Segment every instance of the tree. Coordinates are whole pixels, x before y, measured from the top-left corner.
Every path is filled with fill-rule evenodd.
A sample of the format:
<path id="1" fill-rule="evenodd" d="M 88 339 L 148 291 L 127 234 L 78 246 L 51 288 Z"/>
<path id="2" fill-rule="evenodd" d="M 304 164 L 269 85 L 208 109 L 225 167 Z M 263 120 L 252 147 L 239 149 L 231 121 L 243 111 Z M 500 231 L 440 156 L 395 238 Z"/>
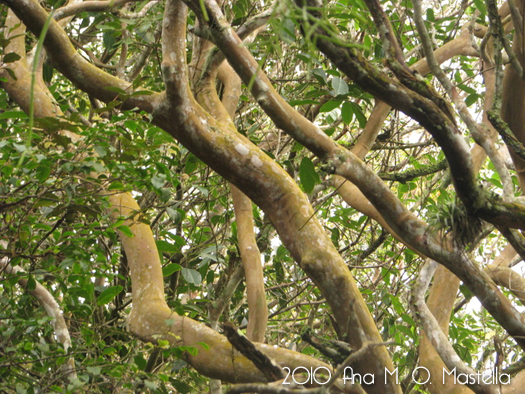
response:
<path id="1" fill-rule="evenodd" d="M 519 393 L 524 377 L 525 320 L 518 311 L 525 285 L 517 265 L 524 254 L 525 207 L 517 190 L 525 185 L 523 47 L 523 5 L 511 0 L 498 8 L 495 1 L 454 2 L 306 1 L 252 4 L 243 0 L 218 4 L 215 0 L 75 1 L 2 0 L 3 36 L 2 90 L 1 189 L 3 291 L 0 372 L 4 392 L 220 392 L 221 380 L 229 392 L 296 392 L 290 381 L 318 383 L 310 392 L 389 393 Z M 237 333 L 236 327 L 246 328 L 247 339 Z"/>

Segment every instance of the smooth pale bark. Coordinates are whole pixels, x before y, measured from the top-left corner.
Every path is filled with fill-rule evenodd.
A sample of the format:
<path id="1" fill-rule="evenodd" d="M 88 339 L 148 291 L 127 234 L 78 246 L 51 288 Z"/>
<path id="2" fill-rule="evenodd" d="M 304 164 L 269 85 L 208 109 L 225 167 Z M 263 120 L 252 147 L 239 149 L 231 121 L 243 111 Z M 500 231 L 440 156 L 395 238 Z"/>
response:
<path id="1" fill-rule="evenodd" d="M 254 183 L 261 174 L 256 171 L 260 163 L 257 158 L 253 160 L 251 171 L 249 167 L 240 169 L 231 162 L 232 156 L 250 156 L 243 143 L 239 145 L 229 145 L 229 136 L 223 147 L 219 144 L 225 135 L 220 133 L 195 134 L 193 131 L 203 127 L 215 131 L 222 128 L 202 114 L 189 94 L 186 69 L 170 63 L 168 59 L 177 59 L 176 52 L 170 52 L 164 60 L 165 80 L 167 93 L 145 97 L 133 103 L 145 110 L 153 108 L 154 122 L 168 130 L 206 162 L 219 172 L 242 188 L 253 190 Z M 375 200 L 374 204 L 384 210 L 382 213 L 396 232 L 403 231 L 415 242 L 419 242 L 421 250 L 425 245 L 419 235 L 426 234 L 426 229 L 415 223 L 409 211 L 386 190 L 380 191 L 376 188 L 382 189 L 380 180 L 371 181 L 375 175 L 371 171 L 363 167 L 344 151 L 340 149 L 321 132 L 308 133 L 310 123 L 294 118 L 290 125 L 291 117 L 287 115 L 281 118 L 283 126 L 289 126 L 298 140 L 312 146 L 312 150 L 319 152 L 327 149 L 338 156 L 333 158 L 332 162 L 341 175 L 346 174 L 351 181 L 358 172 L 361 179 L 360 188 L 367 192 L 368 199 Z M 470 262 L 456 265 L 456 256 L 450 255 L 435 244 L 426 249 L 425 254 L 433 255 L 436 260 L 444 263 L 465 281 L 465 282 L 503 326 L 520 341 L 525 330 L 507 300 L 480 275 Z M 238 60 L 237 71 L 244 78 L 250 81 L 257 64 L 246 50 L 228 37 L 225 42 L 229 47 L 234 60 Z M 98 86 L 118 78 L 107 77 L 105 73 L 88 64 L 80 80 L 83 86 L 88 85 L 93 94 L 100 94 L 103 99 L 108 91 Z M 47 14 L 39 7 L 26 7 L 30 3 L 9 2 L 10 6 L 22 17 L 34 22 L 30 25 L 37 33 Z M 275 98 L 280 104 L 282 99 L 271 96 L 274 92 L 267 83 L 257 81 L 253 84 L 258 88 L 260 103 L 263 107 L 271 106 L 270 116 L 281 114 L 283 108 L 289 108 L 286 103 L 270 106 Z M 58 49 L 63 46 L 67 54 L 71 46 L 62 30 L 52 22 L 45 44 L 54 46 L 55 53 L 63 53 Z M 85 60 L 80 57 L 74 57 L 74 61 L 59 64 L 69 78 L 75 79 L 76 72 Z M 283 235 L 283 240 L 287 243 L 292 255 L 296 254 L 293 239 Z M 221 33 L 232 34 L 231 30 L 225 28 Z M 280 232 L 288 226 L 290 222 L 284 222 Z M 174 106 L 184 111 L 171 111 Z M 183 127 L 179 130 L 171 130 L 178 125 Z M 514 219 L 519 221 L 519 215 L 511 215 Z M 247 61 L 254 62 L 255 66 L 251 67 Z M 170 111 L 170 119 L 166 115 L 165 111 Z M 511 212 L 503 212 L 504 216 L 508 216 Z M 212 10 L 220 14 L 220 9 Z M 255 171 L 255 178 L 250 177 Z M 280 204 L 281 209 L 287 205 Z M 419 226 L 421 230 L 413 231 Z M 269 202 L 263 201 L 261 206 Z M 215 136 L 217 141 L 211 141 Z M 347 57 L 350 62 L 355 61 Z"/>
<path id="2" fill-rule="evenodd" d="M 163 280 L 161 263 L 153 235 L 149 226 L 139 221 L 140 207 L 129 193 L 108 196 L 113 209 L 112 215 L 115 219 L 125 217 L 124 224 L 129 227 L 134 236 L 130 237 L 120 233 L 122 244 L 127 256 L 130 269 L 132 285 L 132 310 L 128 320 L 130 331 L 144 341 L 156 343 L 160 340 L 166 340 L 173 346 L 193 346 L 199 350 L 196 356 L 187 355 L 186 359 L 196 370 L 206 376 L 232 382 L 265 382 L 266 378 L 252 363 L 233 349 L 226 338 L 204 324 L 172 312 L 165 301 Z M 303 354 L 269 345 L 256 343 L 256 347 L 281 366 L 295 367 L 302 366 L 315 368 L 321 366 L 331 369 L 328 365 Z"/>
<path id="3" fill-rule="evenodd" d="M 252 204 L 251 200 L 233 184 L 230 184 L 231 191 L 237 225 L 237 234 L 241 258 L 245 273 L 248 308 L 249 313 L 248 318 L 247 337 L 251 340 L 258 342 L 263 342 L 267 325 L 268 315 L 261 258 L 255 237 Z M 212 44 L 202 39 L 196 39 L 193 44 L 191 68 L 199 71 L 192 78 L 197 102 L 217 120 L 228 122 L 234 119 L 237 106 L 241 93 L 241 81 L 228 63 L 215 63 L 210 60 Z M 216 78 L 223 84 L 221 101 L 215 93 L 215 82 Z"/>
<path id="4" fill-rule="evenodd" d="M 444 267 L 439 267 L 429 297 L 428 306 L 445 332 L 448 333 L 448 325 L 451 313 L 459 286 L 460 280 Z M 471 393 L 470 389 L 465 386 L 454 384 L 450 376 L 445 375 L 445 385 L 442 379 L 444 364 L 424 333 L 420 345 L 420 365 L 424 366 L 430 370 L 431 384 L 426 386 L 433 394 L 460 393 Z M 364 196 L 355 185 L 347 181 L 343 184 L 344 180 L 339 177 L 334 177 L 334 186 L 339 187 L 338 192 L 348 204 L 364 214 L 373 218 L 390 231 L 396 239 L 403 240 L 392 230 L 373 206 Z M 351 151 L 362 160 L 371 147 L 390 108 L 386 103 L 378 102 L 374 108 L 367 124 L 363 132 Z M 471 46 L 468 32 L 465 28 L 459 37 L 446 44 L 435 51 L 434 55 L 439 63 L 459 54 L 476 56 L 477 54 Z M 487 88 L 486 99 L 484 103 L 484 122 L 492 131 L 490 138 L 494 139 L 496 135 L 486 117 L 486 112 L 492 105 L 494 74 L 493 70 L 487 70 L 484 75 Z M 479 169 L 486 157 L 486 152 L 478 145 L 474 145 L 472 152 L 474 168 Z M 424 75 L 430 72 L 426 59 L 421 59 L 412 68 Z M 516 253 L 509 244 L 510 253 L 513 257 Z M 406 245 L 416 250 L 413 245 Z"/>
<path id="5" fill-rule="evenodd" d="M 233 202 L 237 226 L 237 234 L 240 252 L 245 274 L 248 309 L 248 324 L 246 332 L 248 339 L 257 342 L 265 342 L 265 336 L 268 319 L 268 312 L 264 282 L 264 276 L 261 256 L 255 237 L 253 213 L 251 200 L 234 185 L 230 184 L 231 193 Z M 235 112 L 241 93 L 241 81 L 228 63 L 223 63 L 218 69 L 218 78 L 223 85 L 223 94 L 222 103 L 231 119 L 235 119 Z"/>
<path id="6" fill-rule="evenodd" d="M 8 10 L 5 26 L 6 28 L 6 38 L 11 38 L 3 53 L 17 53 L 21 58 L 17 61 L 9 64 L 9 68 L 13 71 L 16 76 L 16 80 L 12 79 L 8 72 L 0 67 L 0 76 L 6 79 L 2 84 L 3 89 L 9 94 L 26 113 L 29 113 L 31 92 L 31 74 L 27 64 L 27 59 L 25 43 L 25 38 L 26 28 L 15 15 L 12 10 Z M 36 117 L 54 117 L 62 115 L 61 111 L 54 105 L 54 101 L 52 96 L 47 89 L 40 78 L 36 78 L 33 94 L 34 100 L 34 109 Z"/>
<path id="7" fill-rule="evenodd" d="M 525 305 L 525 281 L 523 277 L 517 272 L 507 267 L 501 267 L 490 265 L 485 268 L 485 270 L 489 276 L 495 283 L 508 289 L 519 299 L 521 303 Z"/>
<path id="8" fill-rule="evenodd" d="M 442 331 L 448 336 L 450 317 L 457 295 L 460 283 L 459 279 L 441 265 L 436 272 L 427 302 L 428 307 L 436 319 Z M 463 385 L 454 384 L 450 376 L 446 375 L 443 380 L 443 372 L 445 365 L 429 340 L 426 334 L 423 331 L 420 341 L 420 364 L 429 370 L 430 378 L 429 382 L 426 386 L 429 391 L 434 394 L 445 394 L 449 393 L 454 394 L 466 394 L 472 392 L 469 388 Z"/>
<path id="9" fill-rule="evenodd" d="M 436 319 L 443 332 L 448 336 L 448 329 L 451 315 L 459 288 L 460 284 L 460 280 L 448 270 L 442 266 L 437 269 L 427 302 L 427 306 Z M 430 374 L 430 380 L 426 387 L 432 394 L 468 394 L 473 392 L 467 386 L 455 384 L 451 376 L 443 373 L 445 365 L 432 345 L 426 334 L 422 331 L 419 350 L 420 364 L 428 369 Z M 486 88 L 486 98 L 484 102 L 484 107 L 483 122 L 491 131 L 490 137 L 493 144 L 496 137 L 496 133 L 487 118 L 486 114 L 492 105 L 494 93 L 494 70 L 488 70 L 484 73 Z M 487 156 L 484 149 L 480 146 L 475 144 L 471 151 L 474 169 L 477 174 Z"/>
<path id="10" fill-rule="evenodd" d="M 388 104 L 376 99 L 376 103 L 364 129 L 351 151 L 355 156 L 362 160 L 370 150 L 391 108 Z M 345 181 L 343 177 L 334 176 L 334 187 L 339 188 L 338 192 L 348 204 L 364 214 L 373 217 L 377 222 L 380 214 L 355 185 L 348 181 L 340 188 L 338 187 Z M 434 55 L 439 64 L 459 55 L 472 56 L 478 55 L 471 46 L 470 41 L 469 33 L 467 29 L 463 29 L 460 36 L 442 46 L 435 51 Z M 430 71 L 426 59 L 423 58 L 414 64 L 411 68 L 421 74 L 426 76 Z M 480 148 L 476 153 L 475 166 L 482 160 L 486 157 L 480 157 L 483 150 Z M 379 222 L 393 233 L 384 220 Z"/>
<path id="11" fill-rule="evenodd" d="M 517 73 L 512 64 L 508 64 L 504 73 L 501 109 L 501 113 L 502 119 L 506 122 L 517 139 L 523 144 L 525 144 L 525 82 Z M 522 190 L 525 188 L 525 161 L 519 157 L 510 150 L 511 155 Z M 523 42 L 524 38 L 517 33 L 515 33 L 512 47 L 517 59 L 521 62 L 523 58 Z M 519 1 L 519 9 L 523 16 L 523 3 Z"/>
<path id="12" fill-rule="evenodd" d="M 264 342 L 266 328 L 268 317 L 266 298 L 264 287 L 264 278 L 261 257 L 255 238 L 252 205 L 251 200 L 232 184 L 231 191 L 237 225 L 239 247 L 246 279 L 246 287 L 248 306 L 248 318 L 247 335 L 248 339 L 257 342 Z"/>
<path id="13" fill-rule="evenodd" d="M 501 266 L 508 266 L 508 265 L 511 261 L 517 254 L 517 253 L 513 247 L 509 244 L 507 244 L 503 250 L 502 250 L 498 256 L 496 256 L 492 264 L 498 267 Z"/>

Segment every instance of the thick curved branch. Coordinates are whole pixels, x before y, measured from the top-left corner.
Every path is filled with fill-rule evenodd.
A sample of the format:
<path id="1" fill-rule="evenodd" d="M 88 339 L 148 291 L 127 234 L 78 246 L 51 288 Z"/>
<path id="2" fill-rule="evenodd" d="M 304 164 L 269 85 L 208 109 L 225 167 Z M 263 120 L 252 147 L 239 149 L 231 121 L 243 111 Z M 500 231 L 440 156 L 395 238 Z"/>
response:
<path id="1" fill-rule="evenodd" d="M 149 226 L 140 221 L 139 214 L 140 208 L 131 195 L 128 193 L 109 196 L 113 209 L 111 213 L 114 218 L 124 218 L 124 225 L 129 227 L 133 235 L 132 238 L 120 232 L 121 240 L 128 259 L 131 273 L 133 306 L 129 321 L 130 331 L 145 341 L 155 343 L 160 339 L 167 340 L 172 346 L 193 346 L 199 350 L 195 356 L 186 355 L 187 361 L 198 371 L 206 376 L 232 382 L 267 382 L 265 376 L 247 359 L 233 350 L 226 338 L 204 324 L 185 317 L 171 311 L 164 298 L 164 285 L 160 260 L 153 235 Z M 299 353 L 269 345 L 256 343 L 257 349 L 278 363 L 280 367 L 287 366 L 291 368 L 300 366 L 315 367 L 323 366 L 330 369 L 329 366 L 317 360 Z"/>
<path id="2" fill-rule="evenodd" d="M 255 37 L 254 35 L 264 27 L 270 18 L 274 15 L 275 11 L 274 7 L 278 3 L 274 3 L 274 6 L 267 10 L 257 15 L 249 20 L 238 29 L 236 33 L 238 37 L 242 40 L 245 45 L 249 44 Z M 216 50 L 209 60 L 206 68 L 209 70 L 214 70 L 218 68 L 226 58 L 223 52 Z M 212 33 L 209 29 L 206 29 L 206 35 L 208 39 L 213 41 L 214 37 Z"/>
<path id="3" fill-rule="evenodd" d="M 146 91 L 142 94 L 134 92 L 132 85 L 99 69 L 78 54 L 64 31 L 55 20 L 50 20 L 49 27 L 44 43 L 48 55 L 57 69 L 80 89 L 94 97 L 106 102 L 110 102 L 119 99 L 123 101 L 122 108 L 138 108 L 151 114 L 160 101 L 162 95 Z M 48 13 L 42 8 L 37 0 L 20 1 L 16 0 L 3 0 L 2 2 L 10 7 L 17 16 L 36 36 L 40 35 L 42 29 L 49 17 Z M 117 88 L 122 92 L 118 92 L 107 88 Z"/>
<path id="4" fill-rule="evenodd" d="M 243 44 L 241 39 L 237 36 L 225 18 L 216 2 L 211 0 L 205 1 L 208 16 L 210 20 L 207 24 L 215 38 L 215 42 L 246 85 L 251 87 L 251 92 L 258 103 L 273 120 L 276 126 L 293 134 L 294 138 L 307 147 L 319 157 L 325 157 L 327 152 L 333 151 L 336 147 L 335 143 L 319 128 L 297 113 L 276 91 L 256 61 Z M 192 1 L 187 3 L 194 11 L 199 12 L 201 4 L 197 1 Z M 310 132 L 313 126 L 316 130 L 315 134 Z"/>
<path id="5" fill-rule="evenodd" d="M 0 76 L 6 79 L 2 82 L 2 86 L 10 96 L 27 113 L 29 113 L 31 92 L 31 72 L 27 65 L 27 60 L 25 40 L 25 36 L 26 28 L 10 9 L 7 14 L 5 26 L 7 34 L 6 38 L 10 39 L 9 44 L 5 47 L 4 52 L 9 53 L 13 52 L 20 56 L 19 60 L 8 65 L 15 75 L 17 79 L 13 79 L 9 73 L 4 69 L 0 69 Z M 41 104 L 34 106 L 34 113 L 36 117 L 53 117 L 62 115 L 60 111 L 55 105 L 53 98 L 43 83 L 41 83 L 41 79 L 37 78 L 33 91 L 34 101 Z"/>
<path id="6" fill-rule="evenodd" d="M 370 200 L 386 220 L 395 233 L 399 234 L 408 244 L 413 245 L 427 256 L 445 266 L 464 282 L 467 287 L 473 292 L 483 305 L 517 342 L 523 348 L 525 344 L 523 334 L 525 334 L 525 321 L 513 307 L 510 302 L 497 288 L 475 263 L 468 259 L 462 251 L 447 250 L 442 243 L 433 238 L 427 225 L 417 218 L 404 206 L 384 183 L 363 163 L 348 159 L 342 164 L 341 162 L 335 165 L 336 173 L 350 180 L 365 193 L 366 197 Z M 342 160 L 341 156 L 335 160 Z"/>
<path id="7" fill-rule="evenodd" d="M 448 337 L 451 312 L 455 303 L 460 284 L 460 280 L 443 266 L 439 266 L 435 273 L 433 283 L 426 302 L 429 310 L 435 318 L 443 334 Z M 428 369 L 430 381 L 426 386 L 430 393 L 435 394 L 468 394 L 473 392 L 468 387 L 455 384 L 456 383 L 452 377 L 444 373 L 446 369 L 445 365 L 423 329 L 420 333 L 420 344 L 419 349 L 420 365 Z"/>
<path id="8" fill-rule="evenodd" d="M 276 92 L 249 52 L 244 47 L 224 18 L 216 3 L 211 0 L 204 0 L 217 43 L 238 73 L 248 86 L 252 81 L 252 94 L 278 127 L 283 129 L 321 158 L 330 158 L 329 162 L 335 172 L 356 184 L 379 211 L 393 230 L 418 250 L 447 267 L 465 283 L 500 324 L 525 348 L 525 322 L 514 309 L 509 301 L 479 269 L 476 265 L 460 253 L 446 250 L 429 233 L 427 225 L 420 221 L 397 199 L 386 185 L 363 163 L 348 151 L 335 145 L 329 137 L 289 106 Z M 337 45 L 332 41 L 318 34 L 317 45 L 343 71 L 370 92 L 397 104 L 402 103 L 406 112 L 437 133 L 436 139 L 444 149 L 452 171 L 456 171 L 455 176 L 459 192 L 481 211 L 486 200 L 475 183 L 472 163 L 467 145 L 448 117 L 440 115 L 441 111 L 435 104 L 384 75 L 363 59 L 355 49 Z M 488 208 L 489 215 L 500 214 L 498 220 L 523 225 L 522 220 L 525 215 L 525 208 L 518 205 L 501 203 Z"/>
<path id="9" fill-rule="evenodd" d="M 276 228 L 284 244 L 301 267 L 313 280 L 328 301 L 335 317 L 351 345 L 356 348 L 361 348 L 360 336 L 355 334 L 356 326 L 348 324 L 348 317 L 353 316 L 361 322 L 366 338 L 373 342 L 382 342 L 372 317 L 359 291 L 344 262 L 320 224 L 313 216 L 314 212 L 307 198 L 297 185 L 282 168 L 235 129 L 231 121 L 224 122 L 222 115 L 214 117 L 199 108 L 194 108 L 187 117 L 178 110 L 162 113 L 156 112 L 153 121 L 172 135 L 221 175 L 241 189 L 251 199 L 264 210 Z M 367 371 L 376 375 L 378 381 L 384 382 L 384 367 L 393 368 L 387 352 L 382 348 L 374 348 L 371 355 L 357 365 L 355 370 Z M 367 392 L 384 393 L 385 387 L 382 383 L 367 388 Z M 392 379 L 387 382 L 387 388 L 395 393 L 399 393 L 399 388 Z M 208 87 L 210 94 L 216 94 L 215 87 Z"/>
<path id="10" fill-rule="evenodd" d="M 318 48 L 328 56 L 340 70 L 344 72 L 365 90 L 397 108 L 418 121 L 431 133 L 443 150 L 449 164 L 457 192 L 466 207 L 480 217 L 492 223 L 521 228 L 525 226 L 525 207 L 518 204 L 500 202 L 483 192 L 477 184 L 468 147 L 457 127 L 436 103 L 408 88 L 381 72 L 363 58 L 357 50 L 346 45 L 334 43 L 333 37 L 327 37 L 330 33 L 319 29 L 315 35 Z M 213 0 L 205 1 L 216 43 L 230 60 L 233 66 L 246 84 L 251 87 L 251 93 L 263 109 L 277 125 L 323 160 L 337 149 L 332 140 L 317 127 L 300 115 L 279 96 L 252 56 L 242 44 L 222 15 L 221 11 Z M 418 86 L 426 86 L 425 81 L 419 81 Z M 198 9 L 198 5 L 192 2 L 193 9 Z"/>
<path id="11" fill-rule="evenodd" d="M 251 200 L 235 186 L 231 183 L 231 191 L 237 225 L 237 235 L 242 262 L 246 279 L 246 286 L 248 306 L 248 320 L 247 335 L 248 339 L 258 342 L 264 342 L 268 316 L 263 272 L 261 262 L 261 256 L 255 238 L 252 205 Z M 215 119 L 221 122 L 229 123 L 233 121 L 241 92 L 241 81 L 228 63 L 222 63 L 218 70 L 207 69 L 198 80 L 195 87 L 197 100 Z M 199 45 L 200 51 L 193 55 L 202 60 L 196 62 L 197 68 L 211 52 L 211 45 Z M 221 101 L 216 93 L 215 84 L 216 74 L 218 74 L 219 80 L 223 85 L 223 96 Z"/>
<path id="12" fill-rule="evenodd" d="M 345 327 L 349 340 L 357 349 L 360 345 L 360 336 L 354 335 L 353 328 L 347 324 L 349 315 L 354 315 L 364 328 L 365 337 L 377 343 L 381 340 L 372 317 L 344 263 L 321 226 L 316 220 L 310 220 L 313 211 L 306 197 L 282 168 L 254 146 L 247 139 L 236 132 L 231 123 L 221 124 L 191 101 L 190 93 L 179 95 L 172 91 L 169 106 L 158 102 L 153 112 L 153 121 L 184 143 L 196 155 L 213 166 L 217 171 L 240 186 L 263 207 L 280 232 L 284 242 L 305 271 L 311 276 L 328 298 L 341 327 Z M 137 219 L 139 208 L 129 193 L 109 196 L 113 207 L 117 209 L 115 216 L 124 216 L 135 237 L 130 238 L 122 234 L 123 244 L 131 269 L 133 285 L 133 307 L 130 319 L 130 327 L 134 333 L 143 339 L 155 341 L 162 337 L 175 345 L 180 344 L 191 346 L 201 342 L 208 343 L 209 350 L 203 347 L 197 356 L 188 357 L 188 362 L 205 375 L 232 381 L 260 381 L 264 378 L 244 358 L 232 357 L 231 348 L 222 336 L 201 324 L 171 313 L 164 300 L 162 271 L 151 230 Z M 272 346 L 259 345 L 268 356 L 280 359 L 289 366 L 318 366 L 323 364 L 293 352 L 277 350 Z M 386 351 L 373 349 L 367 360 L 360 363 L 359 370 L 376 372 L 379 364 L 393 367 Z M 166 33 L 171 31 L 170 19 L 174 14 L 180 22 L 181 10 L 168 1 Z M 178 83 L 177 76 L 169 75 L 168 83 L 173 83 L 172 88 Z M 382 392 L 385 387 L 381 384 L 370 392 Z M 191 103 L 190 107 L 177 111 L 170 109 L 184 107 L 184 103 Z M 174 60 L 169 50 L 165 59 Z M 395 393 L 400 392 L 393 384 L 389 383 Z M 177 102 L 176 98 L 182 96 L 183 100 Z M 378 375 L 378 380 L 382 381 L 382 375 Z M 166 63 L 168 68 L 174 64 Z"/>
<path id="13" fill-rule="evenodd" d="M 520 144 L 525 144 L 525 82 L 512 64 L 508 64 L 504 72 L 501 106 L 501 118 L 508 126 Z M 525 159 L 511 149 L 509 149 L 516 168 L 516 172 L 520 181 L 520 185 L 523 191 L 525 186 Z M 515 32 L 513 49 L 518 59 L 523 59 L 523 47 L 524 37 L 517 32 Z M 523 4 L 519 3 L 519 11 L 523 14 Z M 505 127 L 497 127 L 499 132 Z"/>

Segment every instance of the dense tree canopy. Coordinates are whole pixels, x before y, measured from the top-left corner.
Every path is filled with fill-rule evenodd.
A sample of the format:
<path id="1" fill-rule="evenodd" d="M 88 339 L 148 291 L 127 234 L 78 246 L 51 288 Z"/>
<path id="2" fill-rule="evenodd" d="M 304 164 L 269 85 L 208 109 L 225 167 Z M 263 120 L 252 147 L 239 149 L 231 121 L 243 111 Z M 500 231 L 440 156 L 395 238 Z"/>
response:
<path id="1" fill-rule="evenodd" d="M 460 1 L 306 0 L 267 2 L 199 0 L 1 0 L 0 69 L 0 391 L 8 393 L 139 393 L 256 393 L 335 392 L 379 394 L 424 392 L 432 394 L 521 393 L 525 377 L 525 319 L 522 315 L 525 291 L 521 261 L 525 254 L 525 201 L 521 196 L 525 181 L 524 1 Z"/>

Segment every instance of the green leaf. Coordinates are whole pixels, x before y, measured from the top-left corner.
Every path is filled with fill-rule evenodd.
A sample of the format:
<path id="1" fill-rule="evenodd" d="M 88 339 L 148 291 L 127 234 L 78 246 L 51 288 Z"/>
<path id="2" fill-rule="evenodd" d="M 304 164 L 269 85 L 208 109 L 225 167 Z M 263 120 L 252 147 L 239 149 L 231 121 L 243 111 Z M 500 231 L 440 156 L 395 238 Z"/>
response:
<path id="1" fill-rule="evenodd" d="M 170 381 L 172 385 L 177 391 L 178 393 L 183 394 L 187 394 L 192 392 L 192 387 L 188 385 L 188 384 L 184 382 L 179 380 L 175 380 L 174 378 L 170 378 Z"/>
<path id="2" fill-rule="evenodd" d="M 101 369 L 101 367 L 95 366 L 88 366 L 87 369 L 88 373 L 89 373 L 96 376 L 99 375 L 100 375 Z"/>
<path id="3" fill-rule="evenodd" d="M 477 94 L 470 94 L 470 95 L 466 97 L 465 102 L 466 106 L 469 107 L 475 103 L 476 103 L 480 96 Z"/>
<path id="4" fill-rule="evenodd" d="M 329 112 L 336 108 L 340 106 L 341 102 L 342 101 L 336 100 L 331 100 L 323 104 L 319 110 L 319 112 L 323 113 L 324 112 Z"/>
<path id="5" fill-rule="evenodd" d="M 140 91 L 136 91 L 131 94 L 131 97 L 144 96 L 153 95 L 154 93 L 153 91 L 145 90 L 138 90 Z"/>
<path id="6" fill-rule="evenodd" d="M 175 242 L 175 246 L 179 249 L 186 245 L 186 240 L 182 237 L 178 235 L 168 232 L 166 235 Z"/>
<path id="7" fill-rule="evenodd" d="M 35 280 L 33 275 L 29 275 L 27 282 L 27 289 L 28 291 L 32 291 L 36 289 L 36 280 Z"/>
<path id="8" fill-rule="evenodd" d="M 331 83 L 333 90 L 331 93 L 334 96 L 343 95 L 347 95 L 349 91 L 348 85 L 347 84 L 342 78 L 338 77 L 333 77 L 331 81 Z"/>
<path id="9" fill-rule="evenodd" d="M 175 272 L 176 272 L 182 269 L 182 268 L 183 267 L 176 263 L 170 263 L 162 269 L 164 277 L 169 276 Z"/>
<path id="10" fill-rule="evenodd" d="M 401 313 L 401 318 L 412 327 L 416 327 L 417 325 L 416 323 L 411 316 L 405 313 L 403 313 L 402 315 Z"/>
<path id="11" fill-rule="evenodd" d="M 125 188 L 123 184 L 121 182 L 115 181 L 117 182 L 112 182 L 110 186 L 109 185 L 108 190 L 123 190 Z"/>
<path id="12" fill-rule="evenodd" d="M 114 35 L 114 29 L 109 28 L 111 29 L 109 29 L 103 33 L 103 41 L 105 49 L 109 52 L 113 51 L 114 49 L 118 44 L 116 37 Z"/>
<path id="13" fill-rule="evenodd" d="M 319 83 L 324 84 L 327 82 L 327 75 L 323 68 L 317 68 L 312 70 L 312 73 L 314 76 L 319 82 Z"/>
<path id="14" fill-rule="evenodd" d="M 28 117 L 26 113 L 22 111 L 7 111 L 0 114 L 0 120 L 5 119 L 25 119 Z"/>
<path id="15" fill-rule="evenodd" d="M 4 55 L 3 59 L 3 63 L 10 63 L 18 61 L 21 57 L 17 53 L 11 52 Z"/>
<path id="16" fill-rule="evenodd" d="M 129 226 L 125 225 L 122 225 L 117 227 L 117 229 L 124 235 L 131 238 L 132 237 L 134 237 L 134 233 L 131 230 Z"/>
<path id="17" fill-rule="evenodd" d="M 16 75 L 15 71 L 10 68 L 5 68 L 5 69 L 9 74 L 12 80 L 16 81 L 18 80 Z M 3 82 L 4 81 L 8 81 L 4 78 L 1 78 Z"/>
<path id="18" fill-rule="evenodd" d="M 21 144 L 13 143 L 13 145 L 17 151 L 21 153 L 27 151 L 28 147 L 24 144 Z"/>
<path id="19" fill-rule="evenodd" d="M 459 84 L 458 87 L 462 90 L 470 94 L 475 94 L 478 92 L 473 87 L 463 84 Z"/>
<path id="20" fill-rule="evenodd" d="M 51 173 L 51 164 L 48 160 L 43 160 L 37 168 L 36 171 L 36 177 L 39 182 L 42 183 L 48 179 Z"/>
<path id="21" fill-rule="evenodd" d="M 341 112 L 342 118 L 344 123 L 348 125 L 349 124 L 350 124 L 353 118 L 354 113 L 352 103 L 350 102 L 345 102 L 342 107 Z"/>
<path id="22" fill-rule="evenodd" d="M 295 26 L 292 20 L 291 20 L 287 18 L 282 22 L 281 27 L 281 31 L 279 32 L 282 39 L 286 42 L 290 44 L 294 42 L 295 40 Z"/>
<path id="23" fill-rule="evenodd" d="M 147 389 L 152 391 L 157 390 L 158 387 L 157 383 L 149 380 L 144 380 L 144 384 Z"/>
<path id="24" fill-rule="evenodd" d="M 474 0 L 474 3 L 476 7 L 481 13 L 483 15 L 487 14 L 486 13 L 486 9 L 485 2 L 482 0 Z"/>
<path id="25" fill-rule="evenodd" d="M 200 185 L 194 185 L 194 187 L 200 191 L 206 198 L 209 196 L 209 190 L 207 188 Z"/>
<path id="26" fill-rule="evenodd" d="M 351 102 L 351 104 L 353 108 L 354 113 L 359 123 L 360 128 L 364 128 L 366 126 L 367 120 L 367 119 L 363 112 L 361 108 L 357 103 Z"/>
<path id="27" fill-rule="evenodd" d="M 98 156 L 103 157 L 105 157 L 107 155 L 107 151 L 105 147 L 101 146 L 95 146 L 94 149 Z"/>
<path id="28" fill-rule="evenodd" d="M 312 162 L 308 157 L 304 157 L 300 163 L 299 174 L 300 180 L 303 187 L 306 193 L 311 193 L 315 185 L 320 182 L 319 176 L 316 172 L 314 166 Z"/>
<path id="29" fill-rule="evenodd" d="M 135 363 L 140 370 L 145 370 L 146 366 L 147 366 L 147 362 L 144 358 L 142 354 L 138 354 L 138 355 L 134 357 L 134 359 Z"/>
<path id="30" fill-rule="evenodd" d="M 117 93 L 121 95 L 128 95 L 128 92 L 118 87 L 114 86 L 108 86 L 104 88 L 106 90 Z"/>
<path id="31" fill-rule="evenodd" d="M 160 348 L 167 349 L 170 347 L 170 344 L 168 340 L 164 340 L 160 339 L 158 341 L 158 345 Z"/>
<path id="32" fill-rule="evenodd" d="M 166 182 L 166 175 L 161 173 L 157 173 L 159 174 L 154 175 L 151 180 L 152 185 L 157 189 L 161 189 L 164 185 Z"/>
<path id="33" fill-rule="evenodd" d="M 434 10 L 432 8 L 428 8 L 426 12 L 426 19 L 431 22 L 434 22 L 435 20 Z"/>
<path id="34" fill-rule="evenodd" d="M 99 306 L 107 304 L 113 300 L 123 289 L 123 287 L 119 285 L 115 286 L 111 286 L 104 290 L 97 298 L 97 303 Z"/>
<path id="35" fill-rule="evenodd" d="M 117 351 L 118 350 L 114 347 L 106 347 L 102 352 L 102 354 L 107 355 L 111 355 L 116 353 Z"/>
<path id="36" fill-rule="evenodd" d="M 183 277 L 187 282 L 191 284 L 198 285 L 202 282 L 202 278 L 201 274 L 197 271 L 193 269 L 185 268 L 181 268 L 181 273 Z"/>
<path id="37" fill-rule="evenodd" d="M 210 348 L 210 347 L 207 343 L 203 342 L 198 342 L 197 344 L 203 347 L 204 350 L 209 350 Z"/>
<path id="38" fill-rule="evenodd" d="M 175 245 L 163 240 L 158 240 L 160 241 L 156 241 L 157 248 L 160 253 L 165 252 L 170 253 L 174 253 L 179 251 L 181 249 L 176 245 Z"/>
<path id="39" fill-rule="evenodd" d="M 166 211 L 171 220 L 176 224 L 180 223 L 183 218 L 182 213 L 177 210 L 170 207 L 166 208 Z"/>

